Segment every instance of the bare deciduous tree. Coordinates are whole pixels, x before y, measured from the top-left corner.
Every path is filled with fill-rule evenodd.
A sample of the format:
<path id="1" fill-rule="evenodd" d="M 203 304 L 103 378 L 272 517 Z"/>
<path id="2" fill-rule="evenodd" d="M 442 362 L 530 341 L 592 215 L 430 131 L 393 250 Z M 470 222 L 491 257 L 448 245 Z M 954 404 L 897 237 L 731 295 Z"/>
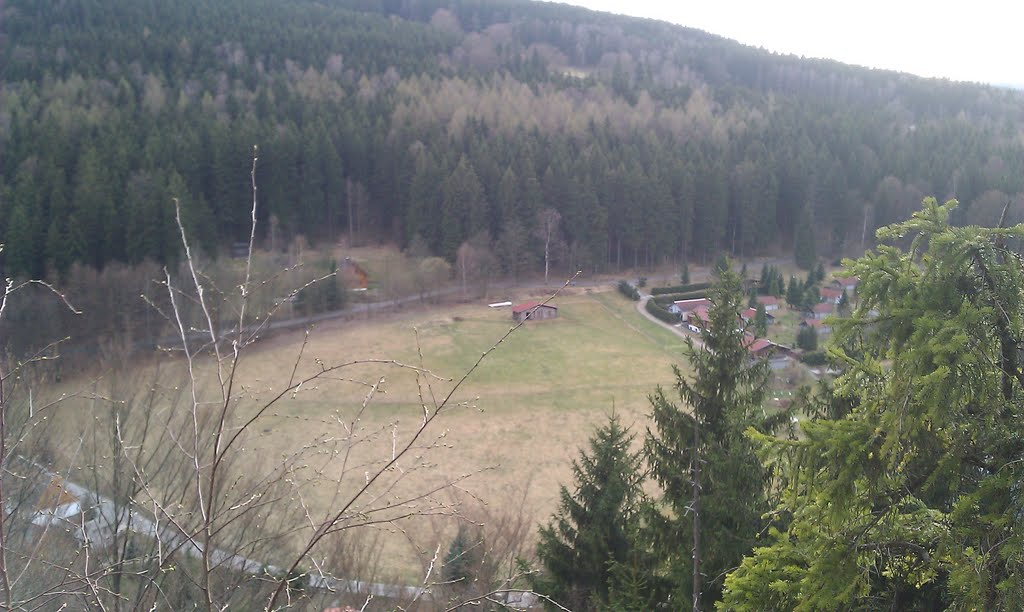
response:
<path id="1" fill-rule="evenodd" d="M 441 478 L 426 477 L 443 445 L 444 431 L 433 433 L 437 420 L 461 406 L 456 393 L 477 368 L 518 326 L 511 328 L 457 380 L 439 378 L 420 363 L 403 363 L 389 359 L 360 359 L 330 364 L 311 354 L 308 331 L 282 382 L 260 383 L 245 373 L 243 356 L 252 350 L 280 303 L 256 317 L 249 312 L 266 281 L 252 271 L 257 215 L 256 154 L 253 155 L 251 229 L 244 279 L 233 291 L 221 291 L 201 269 L 175 207 L 184 254 L 183 275 L 162 271 L 168 307 L 155 305 L 177 335 L 176 349 L 145 363 L 119 363 L 127 353 L 112 345 L 105 373 L 76 395 L 39 400 L 28 384 L 28 364 L 47 361 L 48 351 L 0 372 L 0 608 L 25 610 L 53 607 L 65 610 L 230 609 L 280 610 L 304 605 L 315 598 L 364 584 L 333 571 L 360 572 L 338 560 L 338 546 L 374 528 L 398 528 L 411 517 L 456 515 L 457 505 L 440 493 L 472 474 Z M 410 374 L 419 396 L 415 418 L 368 426 L 368 408 L 383 390 L 389 371 Z M 352 387 L 360 390 L 360 401 L 333 401 L 308 438 L 291 443 L 275 436 L 272 423 L 301 397 L 352 397 Z M 75 406 L 74 418 L 60 420 L 61 452 L 42 449 L 39 433 L 53 417 L 56 400 Z M 422 600 L 431 596 L 430 571 L 423 587 L 413 593 L 396 587 L 395 599 Z M 1 320 L 9 297 L 22 287 L 8 280 L 0 307 Z M 433 276 L 449 274 L 447 264 L 428 267 Z M 330 275 L 294 288 L 291 296 Z M 365 563 L 377 563 L 364 547 Z"/>
<path id="2" fill-rule="evenodd" d="M 559 225 L 561 220 L 561 216 L 559 212 L 552 208 L 546 208 L 538 213 L 538 221 L 537 234 L 543 243 L 544 247 L 545 284 L 547 284 L 549 279 L 549 271 L 552 254 L 552 248 L 558 240 Z"/>

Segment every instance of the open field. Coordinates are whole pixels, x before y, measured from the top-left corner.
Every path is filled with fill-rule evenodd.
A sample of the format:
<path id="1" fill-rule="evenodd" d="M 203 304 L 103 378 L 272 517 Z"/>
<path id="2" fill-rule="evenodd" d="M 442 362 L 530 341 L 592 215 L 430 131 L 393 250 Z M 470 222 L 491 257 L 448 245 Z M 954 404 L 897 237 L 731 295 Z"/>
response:
<path id="1" fill-rule="evenodd" d="M 613 408 L 640 434 L 647 423 L 647 395 L 659 384 L 672 384 L 672 364 L 681 364 L 682 340 L 671 332 L 636 315 L 634 305 L 612 291 L 586 290 L 555 298 L 561 314 L 556 320 L 529 322 L 516 331 L 489 356 L 453 396 L 453 407 L 435 423 L 428 440 L 438 442 L 423 454 L 424 459 L 396 490 L 434 485 L 467 474 L 475 474 L 460 484 L 460 499 L 479 498 L 497 512 L 510 499 L 525 496 L 525 507 L 535 522 L 545 521 L 555 508 L 559 484 L 571 482 L 571 462 L 592 431 Z M 340 372 L 337 380 L 321 381 L 285 398 L 259 421 L 245 445 L 253 468 L 320 438 L 322 446 L 362 404 L 369 384 L 384 377 L 383 392 L 373 395 L 360 424 L 364 441 L 355 455 L 360 462 L 391 455 L 393 433 L 400 442 L 421 421 L 420 390 L 428 404 L 445 396 L 459 377 L 512 326 L 509 309 L 491 309 L 482 303 L 451 308 L 413 307 L 384 319 L 354 322 L 329 322 L 313 330 L 304 349 L 302 332 L 281 333 L 256 344 L 243 357 L 238 384 L 245 394 L 235 418 L 244 419 L 259 398 L 265 399 L 284 386 L 300 353 L 299 373 L 313 372 L 320 362 L 328 365 L 356 360 L 383 359 L 420 365 L 439 377 L 428 389 L 418 385 L 414 371 L 386 364 L 355 365 Z M 433 552 L 435 523 L 409 523 L 404 534 L 385 535 L 385 570 L 414 581 L 423 551 Z M 335 490 L 332 485 L 308 490 L 306 501 L 316 514 L 330 510 Z M 65 420 L 67 433 L 77 428 L 72 417 Z M 69 403 L 65 416 L 81 415 Z M 323 471 L 340 470 L 340 465 L 326 463 Z M 355 486 L 361 477 L 350 477 L 344 486 Z"/>

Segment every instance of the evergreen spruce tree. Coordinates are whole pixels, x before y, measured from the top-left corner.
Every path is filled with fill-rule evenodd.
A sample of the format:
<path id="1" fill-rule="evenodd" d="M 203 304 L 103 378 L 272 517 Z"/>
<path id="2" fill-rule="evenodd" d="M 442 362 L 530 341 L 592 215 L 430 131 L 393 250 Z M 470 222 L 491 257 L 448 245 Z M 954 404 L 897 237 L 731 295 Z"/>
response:
<path id="1" fill-rule="evenodd" d="M 561 487 L 559 508 L 549 524 L 541 528 L 538 554 L 546 571 L 534 581 L 534 589 L 551 597 L 560 604 L 576 611 L 601 609 L 609 604 L 609 594 L 614 582 L 612 568 L 616 566 L 617 590 L 626 600 L 635 596 L 637 584 L 644 584 L 643 573 L 635 570 L 642 561 L 634 552 L 634 539 L 639 506 L 642 499 L 642 460 L 640 453 L 631 451 L 634 435 L 620 425 L 618 416 L 613 413 L 606 424 L 597 430 L 589 442 L 589 452 L 583 451 L 573 465 L 575 488 L 571 493 L 565 486 Z"/>
<path id="2" fill-rule="evenodd" d="M 804 300 L 804 292 L 799 282 L 795 276 L 791 276 L 786 293 L 786 301 L 790 308 L 802 308 Z"/>
<path id="3" fill-rule="evenodd" d="M 721 254 L 716 259 L 713 265 L 713 272 L 718 275 L 721 275 L 731 271 L 732 260 L 725 254 Z"/>
<path id="4" fill-rule="evenodd" d="M 837 305 L 837 309 L 840 315 L 846 316 L 850 314 L 851 310 L 850 298 L 846 289 L 844 288 L 840 297 L 840 299 Z"/>
<path id="5" fill-rule="evenodd" d="M 798 348 L 808 351 L 816 351 L 818 347 L 818 337 L 816 329 L 810 326 L 800 327 L 797 336 L 797 343 Z"/>
<path id="6" fill-rule="evenodd" d="M 332 259 L 330 263 L 330 276 L 320 281 L 321 287 L 321 293 L 324 309 L 326 311 L 334 311 L 339 309 L 343 306 L 344 294 L 339 287 L 339 280 L 337 276 L 338 269 L 336 262 Z"/>
<path id="7" fill-rule="evenodd" d="M 673 609 L 709 609 L 720 596 L 724 577 L 752 548 L 764 523 L 762 516 L 767 507 L 766 474 L 744 432 L 749 428 L 767 432 L 775 425 L 764 420 L 761 408 L 769 372 L 765 361 L 750 362 L 744 333 L 735 323 L 742 299 L 739 277 L 726 267 L 708 294 L 712 305 L 700 348 L 688 339 L 686 352 L 694 375 L 685 377 L 677 367 L 675 386 L 685 410 L 670 401 L 661 387 L 651 397 L 654 425 L 646 434 L 645 451 L 650 471 L 663 492 L 657 511 L 646 526 L 659 566 L 659 582 L 651 588 L 664 589 L 659 598 Z"/>
<path id="8" fill-rule="evenodd" d="M 810 214 L 806 212 L 800 219 L 795 231 L 794 240 L 794 257 L 797 265 L 801 268 L 807 270 L 812 270 L 817 258 L 815 244 L 815 237 Z"/>
<path id="9" fill-rule="evenodd" d="M 760 337 L 766 336 L 768 323 L 767 314 L 764 304 L 756 303 L 756 312 L 754 320 L 754 326 L 756 334 Z"/>
<path id="10" fill-rule="evenodd" d="M 681 284 L 686 285 L 690 284 L 690 275 L 688 267 L 688 264 L 684 262 L 682 266 L 681 274 L 680 276 L 681 280 Z"/>
<path id="11" fill-rule="evenodd" d="M 18 170 L 12 195 L 12 208 L 8 213 L 6 235 L 0 235 L 0 243 L 4 244 L 3 258 L 4 264 L 4 271 L 7 276 L 27 277 L 39 277 L 43 270 L 42 249 L 46 227 L 40 215 L 41 209 L 40 189 L 36 176 L 35 163 L 24 163 Z M 0 209 L 5 208 L 0 200 Z"/>
<path id="12" fill-rule="evenodd" d="M 468 528 L 464 524 L 460 524 L 456 535 L 452 542 L 444 559 L 443 570 L 442 574 L 445 582 L 450 583 L 454 586 L 455 590 L 464 594 L 472 588 L 473 577 L 473 568 L 479 563 L 479 543 Z"/>
<path id="13" fill-rule="evenodd" d="M 781 469 L 777 514 L 791 518 L 788 525 L 773 531 L 728 579 L 723 609 L 744 612 L 771 610 L 1024 610 L 1024 542 L 1021 537 L 1023 468 L 1021 443 L 1024 369 L 1021 364 L 1019 331 L 1024 327 L 1024 263 L 1005 246 L 1024 237 L 1024 226 L 991 229 L 952 223 L 956 201 L 940 205 L 929 197 L 909 220 L 883 228 L 876 234 L 883 246 L 848 265 L 848 272 L 859 277 L 858 303 L 851 320 L 837 323 L 832 347 L 841 370 L 833 385 L 819 387 L 806 408 L 799 441 L 755 436 L 762 458 Z"/>

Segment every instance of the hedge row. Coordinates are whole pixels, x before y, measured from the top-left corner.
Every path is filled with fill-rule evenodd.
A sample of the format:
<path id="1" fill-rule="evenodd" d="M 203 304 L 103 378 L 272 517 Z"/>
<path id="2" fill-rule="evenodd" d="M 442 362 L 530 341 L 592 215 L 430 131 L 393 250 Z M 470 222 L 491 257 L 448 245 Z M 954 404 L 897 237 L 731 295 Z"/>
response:
<path id="1" fill-rule="evenodd" d="M 639 301 L 640 297 L 638 290 L 625 280 L 619 280 L 618 289 L 625 297 L 634 301 Z"/>
<path id="2" fill-rule="evenodd" d="M 682 285 L 663 287 L 655 287 L 651 289 L 651 295 L 657 295 L 683 293 L 705 290 L 711 286 L 711 283 L 703 282 L 705 283 L 694 283 Z"/>
<path id="3" fill-rule="evenodd" d="M 658 319 L 671 324 L 679 323 L 679 315 L 672 313 L 658 305 L 653 299 L 647 301 L 646 306 L 647 311 Z"/>
<path id="4" fill-rule="evenodd" d="M 814 351 L 805 353 L 800 357 L 800 361 L 806 365 L 815 366 L 825 365 L 827 362 L 827 358 L 824 351 Z"/>
<path id="5" fill-rule="evenodd" d="M 706 291 L 691 291 L 693 292 L 658 295 L 654 299 L 660 306 L 665 307 L 673 302 L 682 300 L 703 298 L 706 297 Z"/>

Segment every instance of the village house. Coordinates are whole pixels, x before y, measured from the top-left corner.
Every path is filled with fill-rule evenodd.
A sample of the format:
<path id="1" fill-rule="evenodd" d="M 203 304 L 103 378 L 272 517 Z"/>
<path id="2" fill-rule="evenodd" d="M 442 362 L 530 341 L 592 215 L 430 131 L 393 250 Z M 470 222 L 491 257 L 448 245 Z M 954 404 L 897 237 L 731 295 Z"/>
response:
<path id="1" fill-rule="evenodd" d="M 779 298 L 772 296 L 757 296 L 756 299 L 757 303 L 763 305 L 767 313 L 779 310 Z"/>
<path id="2" fill-rule="evenodd" d="M 811 315 L 809 318 L 821 320 L 833 315 L 835 311 L 835 304 L 828 302 L 815 304 L 811 311 Z"/>
<path id="3" fill-rule="evenodd" d="M 757 308 L 748 308 L 742 312 L 741 311 L 740 317 L 744 323 L 751 323 L 755 320 L 756 316 Z M 766 312 L 766 320 L 768 324 L 773 324 L 775 321 L 775 317 L 772 315 Z"/>
<path id="4" fill-rule="evenodd" d="M 859 283 L 859 278 L 855 276 L 850 276 L 846 277 L 842 277 L 834 279 L 833 284 L 841 290 L 845 290 L 848 294 L 852 294 L 856 289 Z"/>
<path id="5" fill-rule="evenodd" d="M 770 370 L 781 370 L 788 366 L 791 358 L 790 350 L 767 339 L 763 338 L 757 338 L 751 334 L 744 334 L 744 344 L 749 356 L 751 360 L 767 359 Z"/>
<path id="6" fill-rule="evenodd" d="M 711 304 L 707 298 L 697 298 L 693 299 L 681 300 L 672 303 L 667 309 L 671 313 L 683 316 L 684 320 L 686 314 L 698 308 L 709 308 Z"/>
<path id="7" fill-rule="evenodd" d="M 518 323 L 527 319 L 534 320 L 541 320 L 557 318 L 558 314 L 558 308 L 554 305 L 537 302 L 527 302 L 514 306 L 512 310 L 512 318 Z"/>
<path id="8" fill-rule="evenodd" d="M 843 290 L 832 287 L 822 287 L 820 290 L 820 301 L 824 303 L 835 304 L 839 304 L 842 298 Z"/>
<path id="9" fill-rule="evenodd" d="M 698 334 L 710 321 L 709 314 L 709 306 L 703 305 L 689 311 L 683 316 L 689 330 Z"/>

